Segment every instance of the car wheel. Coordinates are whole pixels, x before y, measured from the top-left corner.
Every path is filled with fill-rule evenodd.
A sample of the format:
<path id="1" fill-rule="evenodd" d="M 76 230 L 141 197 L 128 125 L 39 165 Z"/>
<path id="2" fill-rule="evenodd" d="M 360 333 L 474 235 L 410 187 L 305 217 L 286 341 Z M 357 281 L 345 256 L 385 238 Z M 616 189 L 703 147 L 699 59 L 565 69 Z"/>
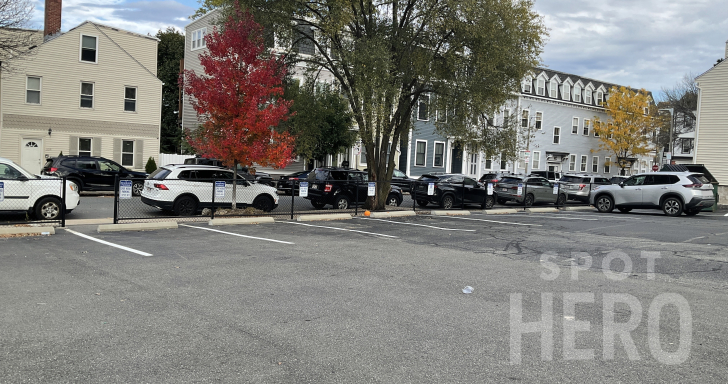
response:
<path id="1" fill-rule="evenodd" d="M 184 196 L 177 199 L 174 204 L 174 211 L 175 215 L 182 216 L 191 216 L 196 214 L 197 208 L 197 201 L 192 197 L 188 196 Z"/>
<path id="2" fill-rule="evenodd" d="M 338 209 L 344 210 L 349 208 L 350 203 L 350 199 L 346 196 L 342 195 L 338 197 L 337 198 L 334 205 L 335 208 Z"/>
<path id="3" fill-rule="evenodd" d="M 392 194 L 389 194 L 387 198 L 386 205 L 393 206 L 399 206 L 401 203 L 396 195 Z"/>
<path id="4" fill-rule="evenodd" d="M 440 203 L 440 207 L 444 209 L 452 209 L 455 203 L 454 201 L 454 197 L 451 195 L 447 195 L 442 198 L 442 199 Z"/>
<path id="5" fill-rule="evenodd" d="M 61 200 L 57 198 L 53 197 L 46 197 L 41 200 L 36 204 L 35 213 L 37 219 L 42 220 L 56 220 L 60 217 L 61 209 Z"/>
<path id="6" fill-rule="evenodd" d="M 688 216 L 694 216 L 698 214 L 701 210 L 700 208 L 695 208 L 691 210 L 685 210 L 684 213 Z"/>
<path id="7" fill-rule="evenodd" d="M 138 182 L 133 182 L 132 189 L 132 194 L 135 196 L 140 196 L 144 188 L 144 183 L 142 182 L 136 181 Z"/>
<path id="8" fill-rule="evenodd" d="M 618 208 L 619 211 L 623 213 L 628 213 L 633 209 L 629 208 Z"/>
<path id="9" fill-rule="evenodd" d="M 416 201 L 418 205 L 422 207 L 426 207 L 428 205 L 428 201 L 424 200 L 418 200 Z"/>
<path id="10" fill-rule="evenodd" d="M 534 201 L 534 197 L 532 194 L 528 194 L 525 198 L 524 203 L 524 205 L 529 207 L 533 205 Z"/>
<path id="11" fill-rule="evenodd" d="M 503 205 L 505 205 L 506 204 L 508 200 L 500 198 L 500 199 L 497 200 L 498 204 Z"/>
<path id="12" fill-rule="evenodd" d="M 662 205 L 664 213 L 669 216 L 675 217 L 680 216 L 683 210 L 683 206 L 681 201 L 677 198 L 673 197 L 669 197 L 664 200 Z"/>
<path id="13" fill-rule="evenodd" d="M 324 203 L 319 202 L 315 201 L 312 200 L 311 203 L 314 208 L 319 210 L 324 208 L 326 204 Z"/>
<path id="14" fill-rule="evenodd" d="M 486 196 L 484 201 L 481 205 L 481 208 L 484 209 L 492 209 L 494 205 L 495 201 L 495 198 L 492 196 Z"/>
<path id="15" fill-rule="evenodd" d="M 262 195 L 261 196 L 257 196 L 254 200 L 252 206 L 257 209 L 261 210 L 265 212 L 270 212 L 273 208 L 274 201 L 273 203 L 273 201 L 270 197 Z"/>
<path id="16" fill-rule="evenodd" d="M 556 204 L 558 206 L 564 206 L 566 202 L 566 196 L 562 194 L 561 193 L 557 199 Z"/>
<path id="17" fill-rule="evenodd" d="M 597 208 L 599 212 L 605 213 L 609 213 L 613 211 L 614 207 L 614 203 L 612 198 L 606 195 L 601 195 L 603 196 L 599 196 L 596 200 L 596 208 Z"/>

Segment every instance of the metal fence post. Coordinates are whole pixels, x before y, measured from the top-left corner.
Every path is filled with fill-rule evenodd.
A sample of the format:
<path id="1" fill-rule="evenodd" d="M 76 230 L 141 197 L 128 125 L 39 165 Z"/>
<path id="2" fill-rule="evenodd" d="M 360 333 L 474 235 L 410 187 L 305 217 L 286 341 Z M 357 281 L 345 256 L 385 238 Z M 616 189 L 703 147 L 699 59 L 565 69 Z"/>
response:
<path id="1" fill-rule="evenodd" d="M 463 178 L 462 187 L 461 206 L 461 210 L 467 209 L 465 207 L 465 178 Z"/>
<path id="2" fill-rule="evenodd" d="M 216 188 L 216 184 L 214 178 L 212 181 L 212 197 L 211 201 L 212 201 L 211 210 L 210 217 L 211 215 L 211 220 L 214 219 L 215 211 L 215 202 Z"/>
<path id="3" fill-rule="evenodd" d="M 292 221 L 294 218 L 295 196 L 295 186 L 298 181 L 296 180 L 293 181 L 292 182 L 289 177 L 289 181 L 291 181 L 291 219 Z M 299 192 L 300 190 L 300 183 L 299 185 Z"/>
<path id="4" fill-rule="evenodd" d="M 356 198 L 355 196 L 356 201 L 354 202 L 355 208 L 355 216 L 358 216 L 358 205 L 359 187 L 359 180 L 355 180 L 355 192 Z"/>
<path id="5" fill-rule="evenodd" d="M 65 223 L 66 203 L 66 198 L 67 200 L 66 191 L 66 176 L 62 177 L 62 191 L 61 222 L 61 227 L 65 227 Z"/>
<path id="6" fill-rule="evenodd" d="M 118 172 L 115 176 L 114 189 L 114 213 L 113 222 L 114 224 L 118 224 L 118 217 L 119 195 L 119 177 Z"/>
<path id="7" fill-rule="evenodd" d="M 561 183 L 559 182 L 556 183 L 557 187 L 557 207 L 561 207 L 560 206 L 558 203 L 558 202 L 560 198 Z M 566 204 L 566 198 L 564 201 L 564 207 Z"/>
<path id="8" fill-rule="evenodd" d="M 417 198 L 417 182 L 413 182 L 411 188 L 410 194 L 413 201 L 413 211 L 417 212 L 416 211 L 417 201 L 416 196 Z"/>
<path id="9" fill-rule="evenodd" d="M 526 181 L 524 181 L 523 198 L 523 209 L 525 212 L 526 208 L 526 200 L 528 189 L 528 182 Z"/>

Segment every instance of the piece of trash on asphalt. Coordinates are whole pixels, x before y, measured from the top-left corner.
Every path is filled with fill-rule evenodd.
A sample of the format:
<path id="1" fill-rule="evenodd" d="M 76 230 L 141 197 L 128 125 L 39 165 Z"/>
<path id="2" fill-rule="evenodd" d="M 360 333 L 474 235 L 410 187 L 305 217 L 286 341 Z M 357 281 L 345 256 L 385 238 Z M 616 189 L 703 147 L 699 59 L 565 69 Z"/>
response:
<path id="1" fill-rule="evenodd" d="M 469 294 L 473 292 L 473 287 L 469 286 L 467 286 L 461 291 L 465 294 Z"/>
<path id="2" fill-rule="evenodd" d="M 47 236 L 50 235 L 50 232 L 41 232 L 41 235 Z"/>

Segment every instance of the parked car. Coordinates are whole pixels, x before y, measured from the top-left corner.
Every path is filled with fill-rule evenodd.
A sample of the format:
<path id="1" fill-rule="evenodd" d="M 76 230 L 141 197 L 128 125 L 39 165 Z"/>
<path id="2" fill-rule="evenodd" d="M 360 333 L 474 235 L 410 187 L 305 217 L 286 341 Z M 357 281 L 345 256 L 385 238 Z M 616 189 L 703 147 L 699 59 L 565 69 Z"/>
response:
<path id="1" fill-rule="evenodd" d="M 322 209 L 327 205 L 331 205 L 336 209 L 348 209 L 354 204 L 360 204 L 365 202 L 368 196 L 368 176 L 366 172 L 345 168 L 316 168 L 308 174 L 307 179 L 309 186 L 307 199 L 311 201 L 312 205 L 317 209 Z M 387 199 L 387 205 L 394 206 L 398 206 L 402 203 L 403 199 L 402 189 L 395 185 L 390 185 L 390 189 Z"/>
<path id="2" fill-rule="evenodd" d="M 617 184 L 617 185 L 624 181 L 628 179 L 628 177 L 626 176 L 614 176 L 609 180 L 611 184 Z"/>
<path id="3" fill-rule="evenodd" d="M 702 208 L 712 206 L 715 202 L 713 187 L 710 182 L 702 173 L 686 172 L 654 172 L 634 175 L 618 185 L 607 185 L 596 187 L 590 202 L 601 212 L 607 213 L 616 208 L 625 213 L 635 209 L 662 209 L 667 216 L 680 216 L 684 211 L 686 215 L 692 216 L 698 214 Z"/>
<path id="4" fill-rule="evenodd" d="M 408 177 L 405 173 L 397 169 L 394 169 L 393 172 L 391 183 L 392 184 L 400 187 L 403 192 L 411 192 L 413 186 L 417 179 Z M 363 171 L 367 171 L 366 167 Z"/>
<path id="5" fill-rule="evenodd" d="M 509 201 L 513 201 L 517 203 L 529 206 L 539 203 L 551 203 L 561 206 L 565 204 L 567 199 L 567 192 L 559 188 L 555 194 L 554 189 L 555 183 L 551 182 L 545 178 L 538 176 L 518 177 L 520 176 L 512 176 L 501 179 L 496 185 L 495 191 L 496 191 L 499 204 L 504 204 Z M 519 183 L 522 188 L 520 195 L 518 189 Z"/>
<path id="6" fill-rule="evenodd" d="M 142 179 L 146 178 L 148 174 L 144 172 L 132 171 L 113 161 L 102 157 L 86 156 L 57 156 L 59 157 L 48 158 L 42 170 L 42 174 L 59 177 L 65 177 L 74 183 L 78 186 L 79 191 L 114 191 L 114 182 L 117 175 L 120 179 L 133 178 L 135 179 L 132 185 L 132 194 L 139 196 L 144 185 Z"/>
<path id="7" fill-rule="evenodd" d="M 551 182 L 555 182 L 560 181 L 561 177 L 561 172 L 553 171 L 532 171 L 530 175 L 531 176 L 539 176 L 545 178 L 549 181 Z"/>
<path id="8" fill-rule="evenodd" d="M 312 171 L 308 170 L 303 171 L 295 172 L 288 175 L 280 176 L 276 186 L 279 194 L 284 194 L 291 193 L 291 188 L 294 187 L 294 193 L 299 190 L 298 185 L 299 181 L 306 181 L 307 176 Z"/>
<path id="9" fill-rule="evenodd" d="M 80 201 L 78 184 L 67 179 L 64 187 L 60 178 L 44 175 L 34 175 L 8 159 L 0 158 L 0 183 L 2 183 L 2 199 L 0 199 L 0 212 L 25 212 L 41 220 L 58 220 L 61 214 L 62 202 L 62 188 L 65 188 L 66 196 L 65 213 L 71 213 L 78 205 Z"/>
<path id="10" fill-rule="evenodd" d="M 215 166 L 222 167 L 223 165 L 221 161 L 217 159 L 205 158 L 197 156 L 193 158 L 189 158 L 184 160 L 184 164 L 189 165 L 210 165 Z"/>
<path id="11" fill-rule="evenodd" d="M 195 215 L 204 208 L 223 207 L 228 207 L 232 206 L 233 171 L 223 167 L 203 165 L 166 165 L 159 168 L 145 180 L 141 198 L 143 203 L 183 216 Z M 279 201 L 278 196 L 275 188 L 263 184 L 247 181 L 242 175 L 238 175 L 236 194 L 236 207 L 241 208 L 252 207 L 267 212 L 277 208 Z M 225 188 L 224 197 L 216 197 L 213 204 L 213 181 L 225 181 Z"/>
<path id="12" fill-rule="evenodd" d="M 566 191 L 568 195 L 568 200 L 576 200 L 582 202 L 589 202 L 591 190 L 596 186 L 601 185 L 609 185 L 612 183 L 606 178 L 596 174 L 565 174 L 559 181 L 562 190 Z"/>
<path id="13" fill-rule="evenodd" d="M 504 177 L 516 175 L 510 172 L 490 172 L 482 175 L 480 179 L 478 180 L 479 182 L 484 184 L 491 183 L 496 183 Z"/>
<path id="14" fill-rule="evenodd" d="M 428 174 L 420 176 L 416 184 L 416 203 L 423 207 L 429 204 L 435 204 L 444 209 L 450 209 L 457 206 L 472 205 L 478 205 L 484 209 L 489 209 L 493 207 L 496 196 L 487 194 L 487 187 L 481 183 L 470 177 L 460 174 Z M 428 192 L 430 182 L 434 184 L 434 193 L 430 196 Z"/>

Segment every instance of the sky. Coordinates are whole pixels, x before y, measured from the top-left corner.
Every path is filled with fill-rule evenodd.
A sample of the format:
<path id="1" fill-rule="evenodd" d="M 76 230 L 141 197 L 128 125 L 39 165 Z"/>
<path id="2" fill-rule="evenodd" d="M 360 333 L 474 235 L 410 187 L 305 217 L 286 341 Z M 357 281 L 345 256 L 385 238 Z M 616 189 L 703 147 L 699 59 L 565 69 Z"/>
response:
<path id="1" fill-rule="evenodd" d="M 724 0 L 535 0 L 535 10 L 542 16 L 549 33 L 541 58 L 544 66 L 551 69 L 616 84 L 650 90 L 659 101 L 662 89 L 674 87 L 686 74 L 699 75 L 711 68 L 718 58 L 725 58 L 728 35 L 728 1 Z M 63 0 L 62 30 L 66 31 L 86 20 L 90 20 L 139 33 L 152 34 L 171 26 L 182 30 L 199 5 L 196 0 Z M 32 21 L 34 27 L 43 28 L 43 0 L 34 0 L 35 16 Z"/>

